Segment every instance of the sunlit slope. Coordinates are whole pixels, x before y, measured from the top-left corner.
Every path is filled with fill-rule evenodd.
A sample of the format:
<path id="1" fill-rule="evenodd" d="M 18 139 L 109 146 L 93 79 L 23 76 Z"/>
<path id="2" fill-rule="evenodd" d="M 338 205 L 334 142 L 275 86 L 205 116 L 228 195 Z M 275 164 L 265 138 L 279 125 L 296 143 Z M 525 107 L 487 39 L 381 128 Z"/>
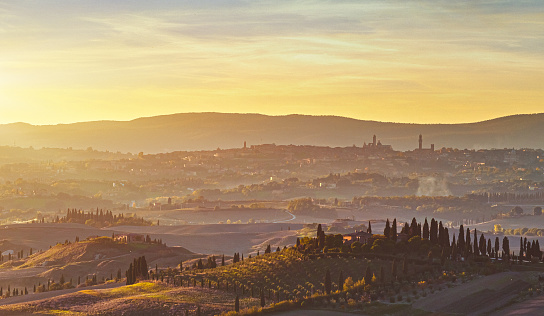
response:
<path id="1" fill-rule="evenodd" d="M 82 315 L 182 315 L 188 309 L 191 315 L 195 315 L 197 308 L 201 309 L 203 315 L 213 315 L 232 310 L 236 294 L 213 289 L 194 287 L 169 287 L 163 284 L 145 282 L 108 290 L 83 290 L 78 292 L 49 299 L 25 304 L 11 305 L 0 307 L 0 314 L 10 312 L 31 312 L 51 314 Z M 241 303 L 245 306 L 258 304 L 258 300 L 254 298 L 242 298 Z"/>

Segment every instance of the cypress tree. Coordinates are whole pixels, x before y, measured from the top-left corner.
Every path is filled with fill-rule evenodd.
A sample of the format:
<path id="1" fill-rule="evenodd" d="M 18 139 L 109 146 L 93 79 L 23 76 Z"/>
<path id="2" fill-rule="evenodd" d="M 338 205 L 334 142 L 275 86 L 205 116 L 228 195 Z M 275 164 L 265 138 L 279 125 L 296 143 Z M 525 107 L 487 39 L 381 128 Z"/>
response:
<path id="1" fill-rule="evenodd" d="M 370 284 L 372 279 L 373 274 L 372 273 L 371 268 L 370 270 L 370 266 L 367 266 L 365 273 L 365 278 L 364 276 L 365 282 L 366 284 Z"/>
<path id="2" fill-rule="evenodd" d="M 477 234 L 477 230 L 475 228 L 474 231 L 474 239 L 473 252 L 475 256 L 479 256 L 479 247 Z"/>
<path id="3" fill-rule="evenodd" d="M 504 235 L 503 242 L 503 246 L 502 246 L 505 257 L 506 255 L 507 260 L 509 259 L 508 257 L 510 256 L 509 239 L 505 236 Z"/>
<path id="4" fill-rule="evenodd" d="M 130 263 L 129 268 L 126 272 L 126 285 L 130 285 L 134 283 L 132 283 L 133 270 L 132 272 L 133 268 L 132 263 Z"/>
<path id="5" fill-rule="evenodd" d="M 325 233 L 322 231 L 321 230 L 320 234 L 317 239 L 318 243 L 318 247 L 321 249 L 325 247 Z"/>
<path id="6" fill-rule="evenodd" d="M 137 280 L 137 276 L 136 267 L 135 265 L 132 266 L 131 275 L 131 281 L 132 283 L 130 284 L 135 284 Z"/>
<path id="7" fill-rule="evenodd" d="M 483 232 L 480 237 L 479 246 L 480 254 L 484 256 L 486 255 L 486 240 L 483 234 Z"/>
<path id="8" fill-rule="evenodd" d="M 438 225 L 438 243 L 440 246 L 444 246 L 446 245 L 444 232 L 444 228 L 442 222 L 440 221 Z M 449 242 L 447 245 L 449 246 Z"/>
<path id="9" fill-rule="evenodd" d="M 393 259 L 391 273 L 393 281 L 397 279 L 397 263 L 396 259 Z"/>
<path id="10" fill-rule="evenodd" d="M 343 290 L 343 286 L 344 282 L 343 273 L 341 270 L 340 272 L 338 284 L 338 290 L 341 291 Z"/>
<path id="11" fill-rule="evenodd" d="M 523 237 L 520 237 L 520 246 L 519 255 L 519 259 L 520 261 L 523 256 L 524 250 L 524 248 Z"/>
<path id="12" fill-rule="evenodd" d="M 466 239 L 465 243 L 466 247 L 465 252 L 465 257 L 472 252 L 472 246 L 470 232 L 469 228 L 467 228 Z"/>
<path id="13" fill-rule="evenodd" d="M 450 240 L 449 231 L 447 227 L 444 227 L 444 246 L 450 247 Z M 454 236 L 455 238 L 455 235 Z"/>
<path id="14" fill-rule="evenodd" d="M 463 225 L 460 225 L 458 237 L 458 249 L 462 256 L 463 255 L 464 257 L 465 251 L 465 240 L 464 229 Z"/>
<path id="15" fill-rule="evenodd" d="M 331 290 L 331 279 L 330 270 L 328 269 L 326 270 L 325 281 L 325 292 L 328 294 L 330 294 Z"/>
<path id="16" fill-rule="evenodd" d="M 425 239 L 429 239 L 429 227 L 428 222 L 426 217 L 424 222 L 423 229 L 423 238 Z"/>
<path id="17" fill-rule="evenodd" d="M 410 226 L 408 222 L 405 222 L 401 230 L 401 233 L 408 234 L 406 235 L 410 236 Z"/>
<path id="18" fill-rule="evenodd" d="M 413 217 L 410 227 L 410 237 L 412 237 L 420 235 L 418 232 L 418 225 L 417 221 L 415 217 Z"/>
<path id="19" fill-rule="evenodd" d="M 396 242 L 397 240 L 397 225 L 396 218 L 394 218 L 390 232 L 390 236 L 392 240 Z"/>
<path id="20" fill-rule="evenodd" d="M 386 224 L 384 230 L 384 235 L 386 238 L 390 238 L 390 223 L 388 218 L 386 221 Z"/>
<path id="21" fill-rule="evenodd" d="M 372 234 L 372 231 L 370 219 L 368 223 L 367 233 Z"/>
<path id="22" fill-rule="evenodd" d="M 438 243 L 438 225 L 437 221 L 433 218 L 432 217 L 431 222 L 429 236 L 431 243 L 436 244 Z"/>

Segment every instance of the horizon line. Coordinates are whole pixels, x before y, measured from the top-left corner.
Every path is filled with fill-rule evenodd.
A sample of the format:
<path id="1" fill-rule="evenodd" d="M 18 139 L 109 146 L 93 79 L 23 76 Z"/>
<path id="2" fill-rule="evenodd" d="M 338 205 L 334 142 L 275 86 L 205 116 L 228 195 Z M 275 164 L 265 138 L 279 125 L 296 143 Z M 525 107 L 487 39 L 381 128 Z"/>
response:
<path id="1" fill-rule="evenodd" d="M 434 122 L 430 123 L 416 122 L 388 121 L 383 121 L 371 119 L 365 119 L 353 117 L 330 114 L 322 114 L 318 115 L 298 113 L 280 114 L 271 114 L 252 112 L 225 112 L 209 111 L 207 112 L 178 112 L 137 117 L 126 119 L 104 119 L 100 120 L 78 121 L 61 122 L 55 123 L 41 124 L 19 121 L 0 123 L 2 125 L 24 124 L 34 126 L 51 126 L 66 125 L 90 123 L 109 122 L 132 122 L 137 120 L 172 116 L 179 115 L 194 114 L 198 115 L 205 114 L 215 114 L 238 115 L 257 115 L 271 117 L 303 116 L 310 117 L 319 117 L 342 118 L 365 122 L 371 122 L 391 124 L 422 125 L 452 125 L 473 124 L 491 121 L 504 118 L 519 116 L 527 116 L 544 114 L 544 112 L 530 113 L 519 113 L 500 116 L 495 116 L 484 120 L 447 123 L 443 122 Z"/>

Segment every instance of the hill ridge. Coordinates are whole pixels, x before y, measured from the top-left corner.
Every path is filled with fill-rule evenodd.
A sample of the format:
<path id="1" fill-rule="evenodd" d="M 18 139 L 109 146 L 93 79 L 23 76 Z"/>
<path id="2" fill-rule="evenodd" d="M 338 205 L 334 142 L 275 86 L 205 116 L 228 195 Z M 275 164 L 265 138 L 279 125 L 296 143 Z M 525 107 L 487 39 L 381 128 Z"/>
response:
<path id="1" fill-rule="evenodd" d="M 219 148 L 240 148 L 245 140 L 249 145 L 266 143 L 342 147 L 355 145 L 362 146 L 364 142 L 370 142 L 374 134 L 385 144 L 391 144 L 395 150 L 410 150 L 416 148 L 418 134 L 423 134 L 425 148 L 434 143 L 436 148 L 448 147 L 464 149 L 497 148 L 544 148 L 544 140 L 540 137 L 544 132 L 544 113 L 511 115 L 478 122 L 447 124 L 426 124 L 383 122 L 328 115 L 317 116 L 300 114 L 273 116 L 255 113 L 246 113 L 192 112 L 138 118 L 128 121 L 117 121 L 109 120 L 50 125 L 33 125 L 26 123 L 13 123 L 0 125 L 0 145 L 13 145 L 39 148 L 44 147 L 85 149 L 89 147 L 93 149 L 136 153 L 140 152 L 153 153 L 179 151 L 208 150 Z"/>

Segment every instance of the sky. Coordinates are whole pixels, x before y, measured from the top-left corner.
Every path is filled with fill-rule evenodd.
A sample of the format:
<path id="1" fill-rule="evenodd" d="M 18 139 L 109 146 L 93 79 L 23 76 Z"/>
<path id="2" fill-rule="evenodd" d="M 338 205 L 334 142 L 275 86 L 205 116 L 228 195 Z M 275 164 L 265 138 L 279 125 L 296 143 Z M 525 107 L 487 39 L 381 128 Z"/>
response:
<path id="1" fill-rule="evenodd" d="M 0 0 L 0 123 L 25 122 L 36 124 L 51 124 L 99 120 L 128 120 L 139 117 L 184 112 L 220 112 L 239 113 L 335 115 L 367 120 L 422 123 L 474 122 L 512 114 L 544 112 L 544 1 L 363 0 L 297 1 L 154 0 L 38 0 Z"/>

